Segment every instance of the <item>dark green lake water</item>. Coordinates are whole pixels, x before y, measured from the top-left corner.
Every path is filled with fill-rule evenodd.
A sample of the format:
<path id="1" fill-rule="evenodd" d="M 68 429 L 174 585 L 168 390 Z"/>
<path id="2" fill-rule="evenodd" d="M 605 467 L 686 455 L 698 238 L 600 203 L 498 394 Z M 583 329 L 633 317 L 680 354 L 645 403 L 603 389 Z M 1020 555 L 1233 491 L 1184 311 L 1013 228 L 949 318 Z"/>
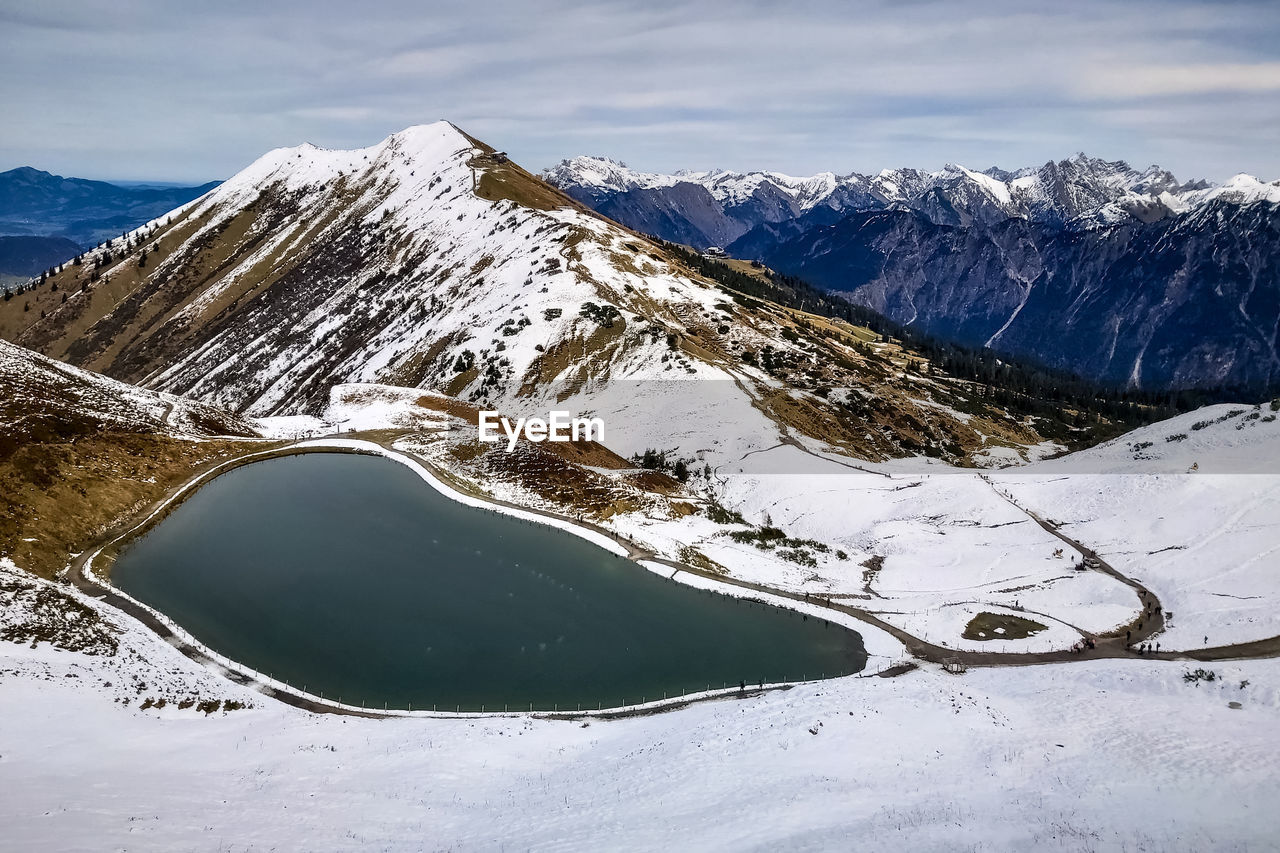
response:
<path id="1" fill-rule="evenodd" d="M 207 484 L 120 556 L 112 571 L 113 582 L 127 593 L 169 615 L 205 644 L 226 656 L 316 694 L 370 707 L 496 709 L 614 706 L 746 681 L 753 683 L 852 673 L 866 664 L 860 635 L 823 619 L 694 589 L 652 573 L 570 533 L 457 503 L 439 494 L 406 467 L 388 459 L 340 453 L 314 453 L 259 462 L 233 470 Z"/>

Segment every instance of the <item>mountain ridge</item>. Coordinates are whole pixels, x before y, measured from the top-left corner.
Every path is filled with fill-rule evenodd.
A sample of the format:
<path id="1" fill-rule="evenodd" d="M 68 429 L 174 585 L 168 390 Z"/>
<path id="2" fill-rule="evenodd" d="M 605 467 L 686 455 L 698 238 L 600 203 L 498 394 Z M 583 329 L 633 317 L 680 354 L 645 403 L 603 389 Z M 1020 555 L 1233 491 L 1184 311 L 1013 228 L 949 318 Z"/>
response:
<path id="1" fill-rule="evenodd" d="M 542 172 L 545 179 L 585 203 L 625 210 L 618 198 L 629 193 L 638 207 L 646 194 L 703 188 L 726 219 L 699 235 L 694 248 L 705 248 L 713 236 L 724 246 L 761 222 L 774 221 L 767 208 L 781 199 L 789 209 L 789 219 L 823 206 L 836 213 L 867 210 L 904 208 L 922 211 L 938 224 L 992 224 L 1006 218 L 1020 218 L 1082 228 L 1113 224 L 1132 216 L 1143 220 L 1184 213 L 1220 197 L 1239 204 L 1260 200 L 1280 203 L 1280 180 L 1267 183 L 1241 172 L 1220 186 L 1200 180 L 1181 182 L 1171 173 L 1155 164 L 1139 171 L 1123 160 L 1107 161 L 1080 153 L 1066 159 L 1011 171 L 991 167 L 982 171 L 951 163 L 936 171 L 909 168 L 885 169 L 876 174 L 822 172 L 805 178 L 772 171 L 733 172 L 715 169 L 668 174 L 637 171 L 609 158 L 582 156 L 568 159 Z M 759 212 L 742 209 L 754 202 L 767 209 Z"/>
<path id="2" fill-rule="evenodd" d="M 1033 169 L 976 171 L 954 165 L 935 172 L 904 169 L 831 180 L 825 194 L 801 196 L 802 179 L 775 180 L 770 173 L 702 173 L 647 177 L 616 164 L 581 158 L 546 172 L 547 179 L 638 231 L 695 247 L 722 246 L 734 257 L 754 259 L 877 311 L 898 323 L 967 346 L 984 346 L 1110 385 L 1144 389 L 1244 387 L 1268 394 L 1280 381 L 1280 233 L 1280 185 L 1240 174 L 1220 186 L 1182 182 L 1158 166 L 1139 171 L 1122 162 L 1079 155 Z"/>
<path id="3" fill-rule="evenodd" d="M 852 327 L 729 293 L 659 245 L 596 215 L 448 123 L 408 128 L 368 148 L 337 152 L 306 145 L 272 150 L 205 196 L 95 250 L 18 298 L 0 305 L 0 335 L 48 355 L 156 390 L 181 394 L 252 416 L 317 414 L 337 383 L 368 383 L 420 388 L 517 415 L 568 400 L 633 421 L 634 431 L 618 452 L 640 452 L 659 439 L 649 418 L 636 420 L 639 396 L 650 395 L 650 412 L 676 407 L 694 418 L 708 415 L 695 380 L 719 380 L 730 418 L 751 420 L 764 433 L 809 436 L 863 459 L 925 454 L 965 461 L 991 443 L 1040 446 L 1034 423 L 991 404 L 968 384 L 929 371 L 926 359 Z M 616 398 L 598 391 L 607 382 L 619 388 Z"/>

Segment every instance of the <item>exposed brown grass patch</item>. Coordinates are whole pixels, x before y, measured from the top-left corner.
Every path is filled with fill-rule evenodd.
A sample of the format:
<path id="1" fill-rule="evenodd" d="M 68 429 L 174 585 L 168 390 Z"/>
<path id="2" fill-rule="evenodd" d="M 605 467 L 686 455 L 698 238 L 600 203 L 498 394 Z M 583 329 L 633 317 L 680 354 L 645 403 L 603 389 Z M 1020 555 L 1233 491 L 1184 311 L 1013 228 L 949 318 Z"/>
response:
<path id="1" fill-rule="evenodd" d="M 1046 630 L 1047 626 L 1034 621 L 1013 615 L 982 612 L 974 617 L 966 626 L 962 635 L 965 639 L 981 641 L 998 640 L 1023 639 Z"/>
<path id="2" fill-rule="evenodd" d="M 430 395 L 425 395 L 416 400 L 417 405 L 426 409 L 443 412 L 458 418 L 472 425 L 478 426 L 480 409 L 475 406 L 453 398 Z"/>
<path id="3" fill-rule="evenodd" d="M 722 575 L 729 575 L 728 569 L 724 566 L 713 560 L 694 547 L 685 545 L 681 547 L 678 553 L 680 562 L 702 571 Z"/>
<path id="4" fill-rule="evenodd" d="M 0 554 L 11 557 L 18 565 L 48 579 L 68 564 L 70 554 L 83 550 L 106 531 L 200 472 L 235 456 L 271 446 L 260 442 L 224 441 L 191 442 L 160 436 L 121 432 L 106 432 L 72 441 L 29 444 L 17 449 L 0 463 Z"/>
<path id="5" fill-rule="evenodd" d="M 477 172 L 476 196 L 491 201 L 510 200 L 524 207 L 540 210 L 552 210 L 567 207 L 581 207 L 558 189 L 552 187 L 510 161 L 499 163 L 487 157 L 473 159 L 470 164 Z"/>
<path id="6" fill-rule="evenodd" d="M 673 494 L 680 491 L 680 485 L 678 481 L 669 475 L 660 471 L 652 470 L 639 470 L 627 476 L 627 481 L 641 490 L 667 495 Z"/>

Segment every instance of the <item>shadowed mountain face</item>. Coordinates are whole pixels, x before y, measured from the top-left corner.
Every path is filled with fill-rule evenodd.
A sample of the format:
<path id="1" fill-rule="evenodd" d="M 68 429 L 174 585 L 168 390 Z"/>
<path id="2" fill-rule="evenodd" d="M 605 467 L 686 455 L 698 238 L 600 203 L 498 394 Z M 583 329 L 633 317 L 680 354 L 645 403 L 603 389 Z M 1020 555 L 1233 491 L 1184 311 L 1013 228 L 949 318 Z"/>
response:
<path id="1" fill-rule="evenodd" d="M 53 237 L 0 236 L 0 274 L 19 276 L 33 276 L 50 267 L 70 259 L 80 252 L 80 246 L 65 238 Z"/>
<path id="2" fill-rule="evenodd" d="M 649 175 L 598 158 L 576 158 L 546 172 L 546 179 L 612 218 L 641 231 L 698 247 L 724 245 L 732 256 L 754 259 L 879 311 L 898 322 L 959 343 L 982 346 L 1110 383 L 1146 389 L 1234 386 L 1265 387 L 1280 383 L 1280 256 L 1280 186 L 1240 174 L 1222 186 L 1181 182 L 1157 166 L 1138 172 L 1126 164 L 1079 156 L 1035 169 L 974 171 L 953 165 L 935 173 L 903 168 L 878 174 L 797 178 L 772 173 Z"/>
<path id="3" fill-rule="evenodd" d="M 1225 386 L 1265 387 L 1280 381 L 1277 340 L 1280 323 L 1280 206 L 1265 203 L 1242 206 L 1217 201 L 1194 215 L 1076 232 L 1016 219 L 986 228 L 941 226 L 913 212 L 860 213 L 833 224 L 778 236 L 778 241 L 743 239 L 731 248 L 752 255 L 763 255 L 770 264 L 932 334 L 965 343 L 1034 358 L 1049 365 L 1113 383 L 1148 389 Z"/>
<path id="4" fill-rule="evenodd" d="M 104 182 L 58 176 L 27 166 L 0 173 L 0 234 L 62 237 L 86 248 L 130 230 L 202 195 L 218 184 L 214 182 L 194 187 L 126 187 Z"/>

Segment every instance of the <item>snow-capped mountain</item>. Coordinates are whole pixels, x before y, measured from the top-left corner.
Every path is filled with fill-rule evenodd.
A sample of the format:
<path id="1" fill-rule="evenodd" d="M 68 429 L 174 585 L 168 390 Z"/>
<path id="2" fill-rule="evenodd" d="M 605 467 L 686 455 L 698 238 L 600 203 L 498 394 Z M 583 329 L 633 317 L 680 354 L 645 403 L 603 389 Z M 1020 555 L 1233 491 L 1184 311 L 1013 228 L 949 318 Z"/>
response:
<path id="1" fill-rule="evenodd" d="M 1139 171 L 1122 162 L 1080 156 L 1014 172 L 949 166 L 936 172 L 899 168 L 871 176 L 792 178 L 771 173 L 648 175 L 591 157 L 566 161 L 547 173 L 547 179 L 603 213 L 640 231 L 696 246 L 723 245 L 733 257 L 757 259 L 938 337 L 1031 359 L 1107 382 L 1142 388 L 1238 386 L 1266 389 L 1280 381 L 1275 325 L 1280 321 L 1280 240 L 1280 181 L 1269 183 L 1242 174 L 1219 186 L 1181 181 L 1158 166 Z"/>
<path id="2" fill-rule="evenodd" d="M 548 402 L 576 398 L 578 406 L 634 427 L 615 449 L 628 453 L 659 445 L 671 425 L 708 418 L 708 387 L 722 389 L 723 414 L 752 435 L 808 435 L 868 459 L 923 453 L 959 458 L 979 452 L 990 440 L 1035 445 L 1042 438 L 1022 420 L 975 398 L 968 385 L 929 375 L 903 379 L 901 367 L 921 358 L 889 344 L 871 346 L 847 325 L 817 324 L 770 304 L 734 294 L 696 273 L 666 249 L 592 213 L 447 122 L 406 129 L 369 148 L 336 152 L 305 145 L 272 151 L 209 193 L 66 266 L 45 283 L 0 305 L 0 333 L 42 353 L 146 387 L 181 394 L 253 416 L 320 414 L 335 384 L 370 383 L 425 389 L 512 413 L 546 414 Z M 955 412 L 971 405 L 991 409 L 983 422 Z M 596 386 L 630 382 L 611 396 Z"/>
<path id="3" fill-rule="evenodd" d="M 683 206 L 689 206 L 687 233 L 693 246 L 727 245 L 763 222 L 781 222 L 823 210 L 826 214 L 885 209 L 917 209 L 935 223 L 949 225 L 992 224 L 1012 217 L 1085 229 L 1133 218 L 1146 221 L 1187 211 L 1217 197 L 1241 204 L 1256 200 L 1280 201 L 1280 181 L 1267 184 L 1244 174 L 1217 188 L 1202 181 L 1184 183 L 1157 165 L 1140 171 L 1121 161 L 1107 161 L 1078 154 L 1068 159 L 1012 172 L 993 167 L 981 171 L 951 164 L 938 171 L 904 168 L 884 170 L 875 175 L 821 173 L 804 179 L 766 171 L 739 173 L 718 170 L 664 174 L 639 172 L 606 158 L 583 156 L 564 161 L 544 173 L 544 178 L 574 197 L 634 228 L 679 217 Z M 712 206 L 722 216 L 709 218 L 702 208 Z"/>

